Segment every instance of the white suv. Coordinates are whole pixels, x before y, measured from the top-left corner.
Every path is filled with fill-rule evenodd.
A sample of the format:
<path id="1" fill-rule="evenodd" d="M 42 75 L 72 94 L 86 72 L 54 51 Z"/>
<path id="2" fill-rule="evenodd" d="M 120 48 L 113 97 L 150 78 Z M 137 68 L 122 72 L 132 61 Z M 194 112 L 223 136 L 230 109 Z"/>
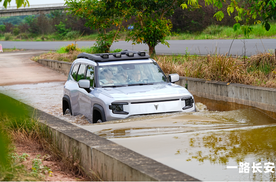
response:
<path id="1" fill-rule="evenodd" d="M 117 119 L 121 119 L 136 115 L 169 112 L 190 112 L 195 110 L 194 98 L 188 90 L 173 83 L 179 80 L 179 74 L 169 74 L 168 79 L 154 59 L 151 59 L 145 52 L 125 51 L 117 53 L 90 54 L 84 53 L 79 54 L 77 58 L 72 64 L 67 81 L 64 87 L 64 95 L 62 100 L 63 114 L 69 113 L 73 115 L 83 114 L 88 120 L 94 123 Z"/>

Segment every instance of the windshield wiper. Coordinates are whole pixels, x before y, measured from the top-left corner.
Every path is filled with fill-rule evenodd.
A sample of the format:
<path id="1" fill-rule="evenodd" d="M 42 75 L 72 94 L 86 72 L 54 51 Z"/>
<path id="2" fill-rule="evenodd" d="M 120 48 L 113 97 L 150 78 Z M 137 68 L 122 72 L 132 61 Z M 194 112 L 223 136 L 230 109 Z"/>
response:
<path id="1" fill-rule="evenodd" d="M 128 84 L 128 86 L 136 86 L 149 85 L 153 85 L 153 83 L 138 83 L 136 84 Z"/>
<path id="2" fill-rule="evenodd" d="M 102 88 L 107 88 L 111 87 L 112 88 L 120 87 L 129 86 L 127 85 L 111 85 L 109 86 L 102 86 Z"/>

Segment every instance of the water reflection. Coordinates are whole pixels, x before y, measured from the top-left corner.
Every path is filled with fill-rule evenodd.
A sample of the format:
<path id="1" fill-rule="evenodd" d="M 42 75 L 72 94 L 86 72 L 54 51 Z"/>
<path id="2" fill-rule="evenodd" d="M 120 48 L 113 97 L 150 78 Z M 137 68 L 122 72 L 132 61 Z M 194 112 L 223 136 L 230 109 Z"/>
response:
<path id="1" fill-rule="evenodd" d="M 230 160 L 233 161 L 233 159 L 238 167 L 239 162 L 249 162 L 252 167 L 253 162 L 257 163 L 261 162 L 262 166 L 268 162 L 274 163 L 273 166 L 275 167 L 276 164 L 275 153 L 276 155 L 276 129 L 275 125 L 270 127 L 266 127 L 254 129 L 229 131 L 213 132 L 209 134 L 201 135 L 199 134 L 189 139 L 189 146 L 190 150 L 184 150 L 188 155 L 187 162 L 194 161 L 201 163 L 205 163 L 207 162 L 215 165 L 219 164 L 228 165 Z M 249 175 L 250 180 L 264 180 L 275 181 L 275 168 L 272 170 L 274 172 L 265 173 L 265 169 L 263 168 L 261 173 L 253 173 L 251 167 Z M 179 150 L 175 152 L 178 154 Z M 236 169 L 237 173 L 238 175 L 238 169 Z M 227 169 L 230 170 L 235 170 L 233 169 Z"/>

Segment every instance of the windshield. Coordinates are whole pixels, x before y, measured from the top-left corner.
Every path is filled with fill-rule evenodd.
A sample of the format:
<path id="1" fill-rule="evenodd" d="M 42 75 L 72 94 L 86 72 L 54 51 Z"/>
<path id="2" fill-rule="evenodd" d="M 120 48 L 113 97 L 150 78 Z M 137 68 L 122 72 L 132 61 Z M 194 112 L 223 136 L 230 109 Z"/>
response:
<path id="1" fill-rule="evenodd" d="M 152 63 L 141 63 L 125 64 L 115 65 L 99 66 L 98 73 L 98 81 L 99 85 L 103 87 L 116 86 L 124 86 L 143 85 L 167 82 L 167 78 L 159 67 L 155 62 L 150 62 Z"/>

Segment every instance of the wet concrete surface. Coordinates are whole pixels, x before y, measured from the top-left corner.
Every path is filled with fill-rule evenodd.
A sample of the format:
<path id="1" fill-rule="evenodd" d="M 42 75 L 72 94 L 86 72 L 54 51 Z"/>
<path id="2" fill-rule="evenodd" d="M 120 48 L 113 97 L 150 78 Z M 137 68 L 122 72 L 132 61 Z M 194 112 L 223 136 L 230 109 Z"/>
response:
<path id="1" fill-rule="evenodd" d="M 78 116 L 62 115 L 61 103 L 64 81 L 60 82 L 38 83 L 47 81 L 47 77 L 43 80 L 41 76 L 41 79 L 33 80 L 36 84 L 21 84 L 4 86 L 0 86 L 0 92 L 4 93 L 32 106 L 101 136 L 155 160 L 194 177 L 204 181 L 275 181 L 275 172 L 276 127 L 275 120 L 260 110 L 244 106 L 231 103 L 221 102 L 195 97 L 197 107 L 200 112 L 188 113 L 173 113 L 152 115 L 136 116 L 123 120 L 119 120 L 96 124 L 91 124 L 84 116 Z M 241 173 L 239 167 L 240 162 L 249 162 L 249 173 Z M 262 172 L 253 172 L 252 163 L 260 163 Z M 266 163 L 275 163 L 272 172 L 267 172 Z M 24 78 L 18 82 L 24 83 Z M 10 76 L 18 76 L 15 73 Z M 231 165 L 234 168 L 226 168 Z M 62 75 L 57 73 L 58 78 Z M 0 56 L 0 65 L 2 60 Z"/>
<path id="2" fill-rule="evenodd" d="M 0 55 L 0 85 L 12 85 L 17 84 L 38 83 L 43 82 L 62 81 L 66 81 L 67 77 L 67 76 L 60 74 L 59 73 L 30 60 L 30 57 L 46 52 L 44 51 L 28 51 L 24 52 L 20 52 L 2 53 Z"/>

